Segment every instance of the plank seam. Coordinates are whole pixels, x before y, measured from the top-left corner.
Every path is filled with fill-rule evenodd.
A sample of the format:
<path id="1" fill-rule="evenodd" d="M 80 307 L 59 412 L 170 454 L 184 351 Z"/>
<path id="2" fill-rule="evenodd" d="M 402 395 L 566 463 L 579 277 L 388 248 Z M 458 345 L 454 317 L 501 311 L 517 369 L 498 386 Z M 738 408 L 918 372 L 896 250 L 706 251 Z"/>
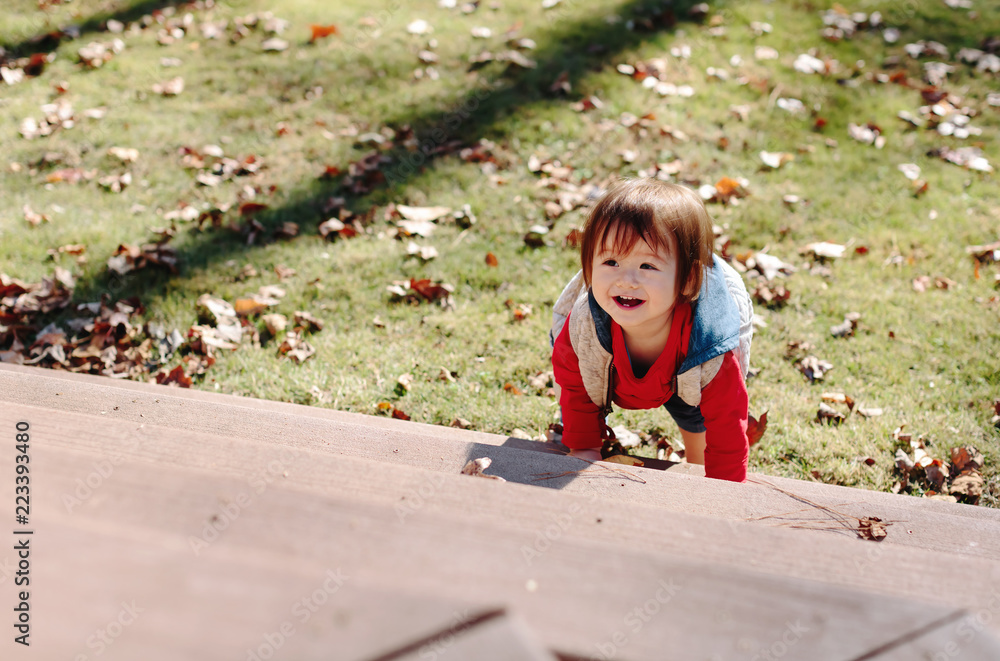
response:
<path id="1" fill-rule="evenodd" d="M 955 610 L 957 611 L 944 616 L 924 627 L 922 631 L 916 630 L 908 631 L 874 649 L 849 661 L 867 661 L 877 658 L 894 649 L 912 641 L 913 639 L 922 637 L 937 630 L 945 627 L 960 619 L 966 615 L 966 610 Z"/>
<path id="2" fill-rule="evenodd" d="M 403 647 L 370 659 L 367 661 L 392 661 L 416 652 L 420 649 L 450 636 L 456 636 L 499 617 L 506 615 L 505 608 L 497 608 L 482 612 L 467 619 L 462 620 L 444 629 L 417 640 Z"/>

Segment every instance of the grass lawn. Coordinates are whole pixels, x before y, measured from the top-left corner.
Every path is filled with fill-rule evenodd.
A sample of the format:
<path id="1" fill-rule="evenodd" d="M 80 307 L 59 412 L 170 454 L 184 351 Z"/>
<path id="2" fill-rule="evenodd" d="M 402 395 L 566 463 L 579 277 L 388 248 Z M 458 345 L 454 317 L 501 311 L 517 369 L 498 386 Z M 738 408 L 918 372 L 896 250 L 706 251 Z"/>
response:
<path id="1" fill-rule="evenodd" d="M 451 7 L 433 0 L 164 2 L 133 0 L 78 0 L 62 3 L 8 0 L 0 20 L 8 84 L 0 83 L 0 289 L 0 358 L 60 368 L 186 383 L 192 387 L 446 425 L 459 418 L 486 432 L 540 436 L 559 413 L 548 384 L 550 307 L 579 263 L 570 233 L 583 222 L 592 194 L 616 176 L 657 176 L 699 187 L 739 182 L 736 196 L 707 205 L 752 291 L 766 282 L 753 267 L 761 251 L 794 268 L 766 285 L 787 288 L 787 301 L 756 304 L 760 321 L 752 352 L 751 413 L 768 412 L 769 429 L 749 457 L 754 471 L 884 491 L 898 481 L 895 450 L 914 451 L 904 434 L 947 467 L 954 447 L 974 446 L 985 455 L 983 505 L 1000 504 L 1000 432 L 992 421 L 1000 394 L 1000 270 L 987 253 L 977 262 L 965 248 L 1000 241 L 1000 167 L 1000 78 L 989 66 L 1000 50 L 1000 6 L 983 0 L 952 9 L 942 0 L 859 1 L 845 10 L 866 14 L 855 27 L 827 1 L 715 2 L 703 16 L 689 3 L 565 0 L 546 10 L 540 0 L 490 0 Z M 238 348 L 209 348 L 220 320 L 198 309 L 204 294 L 242 305 Z M 72 274 L 72 295 L 42 311 L 16 304 L 17 295 L 55 273 L 58 266 Z M 673 422 L 661 411 L 615 411 L 611 425 L 678 438 Z M 291 337 L 315 352 L 301 363 L 279 350 L 298 310 L 322 322 Z M 461 209 L 467 204 L 476 221 L 449 213 L 417 228 L 404 222 L 405 207 Z M 413 279 L 446 284 L 426 301 L 413 293 L 401 300 L 386 287 Z M 825 393 L 843 393 L 856 405 L 827 403 L 847 418 L 837 425 L 816 420 Z M 814 383 L 805 378 L 798 362 L 809 354 L 833 367 Z M 844 247 L 841 257 L 820 259 L 805 249 L 818 241 Z M 830 331 L 852 312 L 861 313 L 851 336 L 835 337 Z M 934 485 L 916 474 L 905 490 L 920 496 Z M 286 316 L 287 331 L 268 330 L 266 313 Z M 108 308 L 94 327 L 95 309 L 76 306 L 104 300 Z M 180 76 L 184 90 L 165 95 L 163 86 Z M 116 318 L 109 311 L 120 300 L 132 301 Z M 898 167 L 916 165 L 914 184 Z M 346 229 L 325 234 L 333 217 Z M 183 342 L 162 339 L 176 328 Z"/>

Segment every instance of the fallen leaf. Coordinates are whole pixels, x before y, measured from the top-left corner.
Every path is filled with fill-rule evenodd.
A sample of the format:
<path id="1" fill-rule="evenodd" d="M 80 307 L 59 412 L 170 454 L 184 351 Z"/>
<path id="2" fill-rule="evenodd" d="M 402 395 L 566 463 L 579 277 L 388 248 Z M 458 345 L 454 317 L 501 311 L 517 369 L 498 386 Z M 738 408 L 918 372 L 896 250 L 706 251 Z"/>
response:
<path id="1" fill-rule="evenodd" d="M 830 329 L 832 337 L 846 337 L 853 336 L 858 324 L 861 314 L 856 312 L 849 312 L 845 317 L 844 321 L 840 324 L 831 327 Z"/>
<path id="2" fill-rule="evenodd" d="M 772 286 L 762 283 L 757 285 L 753 293 L 754 298 L 760 303 L 769 306 L 776 307 L 787 303 L 790 297 L 790 293 L 782 284 Z"/>
<path id="3" fill-rule="evenodd" d="M 237 315 L 241 317 L 246 317 L 258 314 L 267 309 L 267 305 L 263 304 L 252 298 L 244 298 L 242 299 L 238 299 L 234 302 L 233 307 Z"/>
<path id="4" fill-rule="evenodd" d="M 32 226 L 36 227 L 43 222 L 50 222 L 50 218 L 46 215 L 34 212 L 26 203 L 22 208 L 25 220 Z"/>
<path id="5" fill-rule="evenodd" d="M 316 350 L 312 345 L 302 339 L 300 333 L 292 331 L 293 332 L 286 332 L 284 340 L 278 349 L 279 353 L 291 359 L 300 364 L 315 354 Z"/>
<path id="6" fill-rule="evenodd" d="M 530 247 L 537 248 L 545 247 L 545 237 L 549 231 L 547 227 L 540 225 L 535 225 L 529 228 L 523 239 L 525 244 Z"/>
<path id="7" fill-rule="evenodd" d="M 828 242 L 817 242 L 808 244 L 801 249 L 800 253 L 807 255 L 811 254 L 816 258 L 822 260 L 828 260 L 838 259 L 842 257 L 846 250 L 846 246 Z"/>
<path id="8" fill-rule="evenodd" d="M 156 375 L 156 383 L 163 385 L 172 385 L 180 387 L 189 388 L 192 384 L 192 380 L 184 371 L 183 367 L 179 365 L 167 373 L 161 372 Z"/>
<path id="9" fill-rule="evenodd" d="M 951 461 L 956 471 L 963 472 L 968 469 L 979 469 L 983 467 L 984 463 L 984 458 L 982 453 L 972 446 L 960 446 L 951 449 Z"/>
<path id="10" fill-rule="evenodd" d="M 848 406 L 849 410 L 853 411 L 855 403 L 852 398 L 842 393 L 825 392 L 821 394 L 821 399 L 826 402 L 845 404 Z"/>
<path id="11" fill-rule="evenodd" d="M 460 472 L 461 474 L 491 479 L 503 482 L 505 479 L 498 476 L 485 474 L 485 470 L 488 469 L 492 462 L 491 458 L 485 457 L 469 460 Z"/>
<path id="12" fill-rule="evenodd" d="M 861 538 L 873 541 L 880 541 L 887 536 L 886 524 L 882 522 L 882 519 L 878 517 L 863 517 L 859 519 L 859 526 L 858 531 Z"/>
<path id="13" fill-rule="evenodd" d="M 294 320 L 296 330 L 308 332 L 315 332 L 322 331 L 324 327 L 324 322 L 308 312 L 299 310 L 294 312 Z"/>
<path id="14" fill-rule="evenodd" d="M 533 310 L 532 306 L 529 304 L 520 303 L 513 310 L 513 321 L 518 322 L 523 321 L 531 315 Z"/>
<path id="15" fill-rule="evenodd" d="M 758 419 L 748 414 L 747 438 L 751 447 L 761 440 L 767 428 L 767 417 L 768 413 L 766 410 Z"/>
<path id="16" fill-rule="evenodd" d="M 184 81 L 183 77 L 178 76 L 162 83 L 157 83 L 152 86 L 152 91 L 157 94 L 160 94 L 164 96 L 176 96 L 182 93 L 184 89 Z"/>
<path id="17" fill-rule="evenodd" d="M 632 466 L 637 466 L 641 467 L 644 466 L 644 462 L 639 458 L 623 454 L 618 454 L 603 459 L 602 461 L 610 463 Z"/>
<path id="18" fill-rule="evenodd" d="M 280 52 L 289 49 L 289 43 L 285 40 L 275 37 L 272 38 L 264 41 L 261 46 L 263 51 L 268 52 Z"/>
<path id="19" fill-rule="evenodd" d="M 799 361 L 798 366 L 799 369 L 811 383 L 823 379 L 825 373 L 831 370 L 834 366 L 830 362 L 819 359 L 813 355 L 808 355 Z"/>
<path id="20" fill-rule="evenodd" d="M 485 259 L 486 264 L 491 267 L 498 267 L 498 262 L 497 258 L 492 252 L 488 252 Z"/>
<path id="21" fill-rule="evenodd" d="M 115 193 L 120 193 L 128 186 L 132 184 L 132 177 L 131 173 L 127 172 L 120 175 L 109 175 L 99 179 L 98 184 L 110 192 Z"/>
<path id="22" fill-rule="evenodd" d="M 413 21 L 406 26 L 406 29 L 408 33 L 416 35 L 422 35 L 427 34 L 433 31 L 433 29 L 427 21 L 422 19 L 418 19 Z"/>
<path id="23" fill-rule="evenodd" d="M 516 396 L 520 396 L 524 393 L 511 383 L 507 382 L 503 387 L 504 391 Z"/>
<path id="24" fill-rule="evenodd" d="M 407 254 L 411 256 L 415 256 L 425 262 L 432 260 L 438 256 L 438 252 L 436 248 L 432 246 L 420 246 L 412 241 L 407 246 Z"/>
<path id="25" fill-rule="evenodd" d="M 940 491 L 949 475 L 949 468 L 938 459 L 934 459 L 924 465 L 925 475 L 936 490 Z"/>
<path id="26" fill-rule="evenodd" d="M 283 314 L 265 314 L 261 318 L 270 334 L 275 337 L 284 332 L 287 326 L 287 319 Z"/>
<path id="27" fill-rule="evenodd" d="M 984 479 L 980 473 L 974 469 L 971 469 L 954 478 L 949 488 L 949 493 L 954 496 L 961 496 L 965 502 L 972 504 L 976 504 L 983 493 L 984 485 Z"/>
<path id="28" fill-rule="evenodd" d="M 427 238 L 436 230 L 436 226 L 433 222 L 425 220 L 398 220 L 397 225 L 404 236 L 414 236 L 418 235 Z"/>
<path id="29" fill-rule="evenodd" d="M 309 43 L 314 43 L 319 39 L 338 34 L 338 28 L 334 25 L 322 25 L 310 24 L 311 36 Z"/>
<path id="30" fill-rule="evenodd" d="M 778 169 L 787 163 L 794 160 L 794 155 L 789 153 L 761 151 L 759 154 L 761 161 L 768 167 L 774 169 Z"/>

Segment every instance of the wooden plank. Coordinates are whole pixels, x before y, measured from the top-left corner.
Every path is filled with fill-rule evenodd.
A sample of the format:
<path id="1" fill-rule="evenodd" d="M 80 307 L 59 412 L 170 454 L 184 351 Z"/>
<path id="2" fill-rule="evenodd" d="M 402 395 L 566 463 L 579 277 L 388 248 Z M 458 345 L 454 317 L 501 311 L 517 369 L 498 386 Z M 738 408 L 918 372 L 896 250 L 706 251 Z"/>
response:
<path id="1" fill-rule="evenodd" d="M 31 603 L 34 614 L 30 658 L 166 661 L 178 659 L 295 660 L 368 660 L 440 631 L 480 606 L 466 600 L 408 592 L 403 589 L 365 584 L 338 566 L 300 559 L 292 563 L 285 554 L 230 554 L 223 556 L 194 555 L 183 536 L 136 527 L 123 527 L 96 519 L 38 521 L 32 560 L 33 585 Z M 0 643 L 0 658 L 22 658 L 24 650 L 5 635 Z M 5 589 L 1 600 L 5 607 L 12 591 Z"/>
<path id="2" fill-rule="evenodd" d="M 350 494 L 323 495 L 274 483 L 249 504 L 239 498 L 248 488 L 247 479 L 211 470 L 124 460 L 81 506 L 68 515 L 60 495 L 73 489 L 80 469 L 101 455 L 67 450 L 71 438 L 87 437 L 78 423 L 63 430 L 64 444 L 55 443 L 57 428 L 40 428 L 32 463 L 47 485 L 39 495 L 38 530 L 71 525 L 113 537 L 150 539 L 149 546 L 210 568 L 236 562 L 341 568 L 361 584 L 443 598 L 496 604 L 521 614 L 548 648 L 582 656 L 618 654 L 616 658 L 659 659 L 665 654 L 734 658 L 793 635 L 802 654 L 811 658 L 851 658 L 884 644 L 893 632 L 930 623 L 948 615 L 953 609 L 717 565 L 668 552 L 655 552 L 566 534 L 528 564 L 524 553 L 538 538 L 518 522 L 525 501 L 510 504 L 514 493 L 549 497 L 539 507 L 576 496 L 455 475 L 447 483 L 463 497 L 463 509 L 492 501 L 507 513 L 456 520 L 457 511 L 432 515 L 426 507 L 401 522 L 395 508 Z M 100 557 L 112 559 L 110 568 L 80 579 L 65 571 L 62 593 L 84 597 L 83 584 L 126 589 L 125 578 L 164 564 L 141 554 L 97 547 Z M 168 575 L 179 587 L 161 594 L 165 623 L 186 606 L 182 570 Z M 331 457 L 331 464 L 345 462 L 381 489 L 393 488 L 382 467 L 348 457 Z M 72 545 L 83 567 L 97 560 L 88 539 Z M 690 525 L 673 526 L 681 516 L 661 513 L 678 535 L 695 535 Z M 40 555 L 38 568 L 61 566 L 62 554 Z M 207 525 L 226 521 L 217 539 L 205 533 Z M 169 444 L 170 436 L 152 437 L 150 443 Z M 206 546 L 190 543 L 201 534 Z M 768 534 L 789 532 L 760 529 Z"/>
<path id="3" fill-rule="evenodd" d="M 966 582 L 968 576 L 1000 580 L 1000 565 L 987 559 L 858 540 L 849 534 L 778 528 L 759 522 L 724 521 L 586 494 L 507 484 L 501 492 L 490 482 L 452 473 L 429 472 L 404 465 L 376 464 L 347 455 L 307 450 L 292 451 L 282 446 L 146 425 L 138 432 L 132 423 L 67 413 L 45 417 L 44 412 L 16 404 L 6 409 L 10 414 L 39 420 L 34 432 L 53 450 L 86 452 L 90 458 L 70 465 L 64 479 L 78 487 L 88 477 L 100 482 L 99 463 L 120 455 L 123 460 L 205 469 L 240 478 L 245 493 L 254 498 L 258 489 L 281 485 L 364 504 L 376 504 L 393 509 L 398 525 L 426 515 L 458 525 L 470 525 L 485 519 L 516 527 L 531 537 L 530 549 L 545 549 L 561 539 L 595 540 L 620 547 L 672 554 L 779 575 L 819 581 L 906 598 L 925 599 L 927 585 Z M 965 591 L 948 590 L 935 598 L 946 604 L 971 610 L 983 607 L 991 596 L 987 582 L 979 581 Z M 579 480 L 582 485 L 608 483 L 612 489 L 629 485 L 654 497 L 659 485 L 633 483 L 596 468 L 593 481 Z M 762 486 L 715 483 L 721 488 L 751 498 Z M 82 512 L 103 500 L 103 488 L 72 512 Z"/>
<path id="4" fill-rule="evenodd" d="M 538 482 L 535 473 L 571 470 L 585 465 L 578 461 L 520 450 L 531 443 L 491 435 L 301 406 L 137 383 L 124 384 L 107 379 L 24 367 L 3 369 L 0 365 L 0 398 L 67 411 L 105 412 L 103 418 L 171 426 L 189 431 L 205 431 L 290 447 L 342 452 L 378 461 L 454 473 L 471 458 L 490 455 L 494 462 L 492 472 L 511 480 L 592 496 L 735 521 L 787 513 L 807 507 L 767 485 L 749 489 L 702 479 L 690 479 L 649 471 L 639 471 L 649 485 L 571 476 Z M 873 516 L 897 522 L 884 543 L 1000 560 L 1000 511 L 895 495 L 764 476 L 750 476 L 855 517 Z M 800 523 L 817 518 L 813 512 L 789 515 Z M 765 520 L 761 525 L 780 525 L 789 521 Z"/>

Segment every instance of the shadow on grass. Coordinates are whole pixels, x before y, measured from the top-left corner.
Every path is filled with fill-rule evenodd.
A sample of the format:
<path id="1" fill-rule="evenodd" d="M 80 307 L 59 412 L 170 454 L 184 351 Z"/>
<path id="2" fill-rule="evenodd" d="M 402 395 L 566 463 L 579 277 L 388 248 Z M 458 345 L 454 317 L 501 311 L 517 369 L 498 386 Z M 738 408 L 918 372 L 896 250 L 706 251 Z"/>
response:
<path id="1" fill-rule="evenodd" d="M 554 23 L 551 30 L 535 39 L 540 44 L 533 54 L 538 66 L 529 70 L 510 65 L 504 70 L 480 76 L 486 83 L 470 90 L 446 107 L 417 107 L 395 116 L 373 119 L 371 123 L 398 129 L 408 126 L 419 145 L 416 151 L 399 146 L 378 153 L 388 162 L 374 177 L 372 189 L 354 193 L 343 189 L 343 177 L 325 181 L 318 178 L 293 192 L 286 204 L 264 210 L 254 217 L 264 227 L 260 235 L 266 237 L 285 222 L 298 222 L 305 235 L 316 234 L 315 226 L 327 217 L 322 208 L 332 195 L 346 198 L 347 207 L 361 212 L 388 201 L 413 178 L 444 156 L 455 154 L 457 145 L 470 146 L 483 137 L 503 137 L 496 125 L 507 116 L 539 101 L 565 99 L 549 91 L 554 80 L 562 73 L 573 86 L 591 70 L 599 70 L 621 51 L 635 48 L 659 32 L 672 29 L 683 21 L 694 1 L 684 0 L 666 6 L 640 1 L 623 3 L 619 11 L 625 18 L 633 13 L 646 29 L 627 30 L 623 24 L 609 25 L 601 16 L 567 24 Z M 182 272 L 175 276 L 149 269 L 119 278 L 105 274 L 92 280 L 80 279 L 74 298 L 88 302 L 110 292 L 114 297 L 154 296 L 187 271 L 245 254 L 250 249 L 241 235 L 227 230 L 210 230 L 190 235 L 189 245 L 177 249 Z M 268 87 L 280 87 L 280 79 Z"/>
<path id="2" fill-rule="evenodd" d="M 79 30 L 80 38 L 96 32 L 102 31 L 109 20 L 116 20 L 125 24 L 131 23 L 152 12 L 169 7 L 191 4 L 188 0 L 140 0 L 131 2 L 112 3 L 121 7 L 93 14 L 82 21 L 73 21 L 64 26 L 46 28 L 40 25 L 32 34 L 22 35 L 19 41 L 7 42 L 5 38 L 0 44 L 12 57 L 25 57 L 37 53 L 54 51 L 61 41 L 60 30 L 72 26 Z M 43 10 L 38 10 L 39 20 L 47 19 Z"/>

